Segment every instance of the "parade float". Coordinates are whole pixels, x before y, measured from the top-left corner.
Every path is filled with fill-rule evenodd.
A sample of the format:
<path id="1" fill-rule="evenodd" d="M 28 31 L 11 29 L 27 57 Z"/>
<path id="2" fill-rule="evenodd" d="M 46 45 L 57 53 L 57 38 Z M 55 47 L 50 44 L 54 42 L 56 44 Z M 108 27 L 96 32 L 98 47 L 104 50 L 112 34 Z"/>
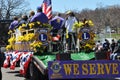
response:
<path id="1" fill-rule="evenodd" d="M 5 53 L 6 59 L 5 59 L 3 67 L 8 68 L 10 65 L 10 69 L 12 69 L 14 70 L 16 66 L 16 64 L 20 63 L 20 73 L 26 77 L 29 78 L 33 78 L 31 79 L 36 80 L 40 78 L 41 76 L 39 75 L 44 75 L 45 77 L 42 76 L 42 78 L 48 78 L 48 62 L 51 61 L 60 60 L 58 61 L 69 60 L 73 61 L 78 60 L 91 60 L 95 58 L 94 53 L 92 50 L 92 49 L 94 46 L 94 34 L 90 29 L 90 27 L 85 28 L 84 29 L 84 25 L 75 24 L 75 29 L 79 27 L 80 28 L 81 28 L 79 33 L 78 36 L 77 36 L 80 41 L 82 41 L 82 45 L 80 45 L 80 48 L 82 48 L 82 51 L 74 51 L 65 52 L 63 48 L 61 48 L 65 45 L 61 41 L 57 40 L 58 41 L 53 41 L 52 33 L 51 32 L 52 26 L 51 26 L 48 24 L 43 24 L 40 22 L 34 22 L 27 24 L 28 25 L 24 24 L 20 25 L 19 27 L 13 30 L 9 30 L 9 32 L 8 33 L 10 38 L 8 39 L 8 43 L 9 43 L 6 47 L 6 51 Z M 63 44 L 63 45 L 59 46 L 61 45 L 58 46 L 59 50 L 56 52 L 52 52 L 53 50 L 52 44 L 58 44 Z M 81 27 L 82 25 L 83 27 Z"/>
<path id="2" fill-rule="evenodd" d="M 103 61 L 96 61 L 95 58 L 95 53 L 93 50 L 94 46 L 95 48 L 95 44 L 94 37 L 95 39 L 95 34 L 92 28 L 93 28 L 94 25 L 92 21 L 90 20 L 86 20 L 85 22 L 81 21 L 77 23 L 74 24 L 74 29 L 78 30 L 78 31 L 77 35 L 79 47 L 78 45 L 79 50 L 77 51 L 78 50 L 65 51 L 64 47 L 63 49 L 64 43 L 66 41 L 56 40 L 58 41 L 53 41 L 53 37 L 51 32 L 52 28 L 53 27 L 48 24 L 44 24 L 40 22 L 34 22 L 20 25 L 19 27 L 14 30 L 8 32 L 8 33 L 10 37 L 8 40 L 9 44 L 6 46 L 6 50 L 5 54 L 6 58 L 4 62 L 3 67 L 8 68 L 10 65 L 10 69 L 14 70 L 16 66 L 17 65 L 19 61 L 20 67 L 20 74 L 24 75 L 23 76 L 32 80 L 55 80 L 59 79 L 66 80 L 72 80 L 76 79 L 79 80 L 82 78 L 86 79 L 87 78 L 101 78 L 101 76 L 107 77 L 111 75 L 111 77 L 118 77 L 120 69 L 119 68 L 118 61 L 108 61 L 108 62 L 101 60 Z M 58 44 L 58 50 L 57 52 L 53 52 L 54 49 L 52 45 L 54 44 Z M 65 37 L 67 34 L 66 32 Z M 58 37 L 58 36 L 59 35 L 55 36 Z"/>

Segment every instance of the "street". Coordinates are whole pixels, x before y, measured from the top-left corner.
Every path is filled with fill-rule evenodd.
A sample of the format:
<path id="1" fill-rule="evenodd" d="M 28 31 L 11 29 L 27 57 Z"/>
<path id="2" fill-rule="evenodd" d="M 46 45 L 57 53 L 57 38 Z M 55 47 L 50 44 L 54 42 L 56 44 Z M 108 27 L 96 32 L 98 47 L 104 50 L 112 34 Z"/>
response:
<path id="1" fill-rule="evenodd" d="M 27 80 L 21 75 L 20 75 L 19 71 L 19 67 L 16 67 L 15 70 L 10 70 L 10 68 L 6 68 L 8 69 L 2 67 L 1 69 L 2 71 L 2 80 Z"/>
<path id="2" fill-rule="evenodd" d="M 22 75 L 19 74 L 19 67 L 16 67 L 15 70 L 10 70 L 8 67 L 7 69 L 2 67 L 1 69 L 2 71 L 2 80 L 27 80 L 29 79 L 25 79 Z M 113 80 L 120 80 L 120 78 L 116 78 Z M 114 79 L 110 79 L 108 80 L 112 80 Z M 100 78 L 99 80 L 101 80 Z"/>

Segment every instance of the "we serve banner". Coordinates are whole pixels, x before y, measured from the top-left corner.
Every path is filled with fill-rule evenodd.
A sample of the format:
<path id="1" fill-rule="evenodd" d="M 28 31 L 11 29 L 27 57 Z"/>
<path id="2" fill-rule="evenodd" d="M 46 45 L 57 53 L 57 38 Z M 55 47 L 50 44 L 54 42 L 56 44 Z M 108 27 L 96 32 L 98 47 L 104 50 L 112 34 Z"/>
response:
<path id="1" fill-rule="evenodd" d="M 89 78 L 109 78 L 120 77 L 120 61 L 106 60 L 93 60 L 95 61 L 91 60 L 93 61 L 51 61 L 48 63 L 49 79 L 74 79 Z"/>

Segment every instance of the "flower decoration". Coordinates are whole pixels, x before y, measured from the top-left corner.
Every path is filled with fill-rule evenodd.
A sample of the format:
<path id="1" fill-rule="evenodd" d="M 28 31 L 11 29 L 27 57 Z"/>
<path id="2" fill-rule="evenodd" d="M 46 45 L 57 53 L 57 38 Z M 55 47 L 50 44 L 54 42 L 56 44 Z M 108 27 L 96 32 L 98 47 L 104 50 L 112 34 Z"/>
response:
<path id="1" fill-rule="evenodd" d="M 90 52 L 91 52 L 95 46 L 95 44 L 94 40 L 91 40 L 87 42 L 81 42 L 81 46 L 79 47 L 83 50 L 81 51 Z"/>
<path id="2" fill-rule="evenodd" d="M 35 34 L 33 33 L 28 33 L 30 34 L 26 34 L 25 37 L 25 41 L 33 41 L 35 36 Z"/>
<path id="3" fill-rule="evenodd" d="M 12 50 L 12 45 L 7 45 L 6 48 L 7 52 L 9 50 Z"/>
<path id="4" fill-rule="evenodd" d="M 8 34 L 11 34 L 15 31 L 10 30 L 9 30 Z"/>
<path id="5" fill-rule="evenodd" d="M 95 25 L 93 24 L 92 20 L 88 20 L 86 21 L 85 22 L 85 26 L 87 24 L 92 27 Z"/>
<path id="6" fill-rule="evenodd" d="M 20 26 L 19 27 L 18 29 L 21 31 L 24 31 L 26 26 L 26 24 L 23 24 Z"/>
<path id="7" fill-rule="evenodd" d="M 84 22 L 80 22 L 82 21 L 74 23 L 73 28 L 73 29 L 77 28 L 81 28 L 86 26 L 89 27 L 93 27 L 94 25 L 92 21 L 93 20 L 87 20 Z"/>
<path id="8" fill-rule="evenodd" d="M 32 22 L 28 24 L 28 26 L 30 29 L 35 28 L 42 28 L 40 27 L 45 28 L 50 28 L 51 30 L 52 26 L 50 24 L 46 23 L 42 23 L 38 21 L 34 22 Z"/>
<path id="9" fill-rule="evenodd" d="M 92 45 L 91 45 L 87 43 L 84 47 L 85 49 L 90 48 L 88 49 L 92 49 Z"/>
<path id="10" fill-rule="evenodd" d="M 29 28 L 31 29 L 36 25 L 32 22 L 28 24 Z"/>
<path id="11" fill-rule="evenodd" d="M 10 37 L 12 38 L 8 39 L 9 44 L 12 45 L 14 42 L 15 44 L 15 37 Z"/>
<path id="12" fill-rule="evenodd" d="M 34 42 L 30 44 L 32 50 L 36 51 L 34 52 L 39 52 L 43 53 L 44 47 L 43 45 L 42 47 L 42 42 L 38 41 L 34 41 Z"/>
<path id="13" fill-rule="evenodd" d="M 25 40 L 24 36 L 19 36 L 17 42 L 21 42 L 25 41 Z"/>

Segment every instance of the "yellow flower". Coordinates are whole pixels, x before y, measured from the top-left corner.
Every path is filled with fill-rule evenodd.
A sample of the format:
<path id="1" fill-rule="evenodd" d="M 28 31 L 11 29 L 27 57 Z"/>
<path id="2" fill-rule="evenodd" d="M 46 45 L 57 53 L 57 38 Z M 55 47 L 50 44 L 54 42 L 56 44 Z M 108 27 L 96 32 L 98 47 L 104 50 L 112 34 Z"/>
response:
<path id="1" fill-rule="evenodd" d="M 9 30 L 8 34 L 11 34 L 12 32 L 13 31 Z"/>
<path id="2" fill-rule="evenodd" d="M 26 24 L 22 24 L 22 27 L 26 27 Z"/>
<path id="3" fill-rule="evenodd" d="M 12 49 L 12 45 L 7 45 L 6 48 L 6 50 L 8 50 Z"/>
<path id="4" fill-rule="evenodd" d="M 37 21 L 37 24 L 40 25 L 40 23 L 41 22 Z"/>
<path id="5" fill-rule="evenodd" d="M 19 36 L 18 38 L 18 42 L 20 42 L 25 41 L 25 40 L 24 36 Z"/>
<path id="6" fill-rule="evenodd" d="M 85 24 L 89 23 L 87 22 L 89 21 L 85 21 Z"/>
<path id="7" fill-rule="evenodd" d="M 38 41 L 34 41 L 34 42 L 30 44 L 31 48 L 35 51 L 37 52 L 37 51 L 41 49 L 42 45 L 42 42 Z"/>
<path id="8" fill-rule="evenodd" d="M 73 30 L 77 28 L 79 28 L 83 27 L 84 23 L 82 22 L 75 22 L 73 26 Z"/>
<path id="9" fill-rule="evenodd" d="M 84 23 L 83 22 L 79 22 L 79 26 L 82 27 L 83 27 Z"/>
<path id="10" fill-rule="evenodd" d="M 92 49 L 92 46 L 91 45 L 87 43 L 84 47 L 85 49 L 90 48 L 88 49 Z"/>
<path id="11" fill-rule="evenodd" d="M 28 33 L 30 34 L 26 34 L 25 37 L 25 41 L 29 41 L 34 40 L 34 38 L 35 34 L 33 33 Z"/>
<path id="12" fill-rule="evenodd" d="M 28 24 L 30 28 L 30 29 L 34 27 L 35 25 L 33 22 Z"/>
<path id="13" fill-rule="evenodd" d="M 94 26 L 93 22 L 90 20 L 88 20 L 89 27 L 90 25 L 91 27 Z"/>
<path id="14" fill-rule="evenodd" d="M 15 41 L 15 37 L 10 37 L 12 38 L 8 39 L 9 44 L 11 44 L 12 45 Z"/>
<path id="15" fill-rule="evenodd" d="M 23 26 L 19 26 L 18 30 L 23 31 L 23 29 L 24 31 Z"/>

